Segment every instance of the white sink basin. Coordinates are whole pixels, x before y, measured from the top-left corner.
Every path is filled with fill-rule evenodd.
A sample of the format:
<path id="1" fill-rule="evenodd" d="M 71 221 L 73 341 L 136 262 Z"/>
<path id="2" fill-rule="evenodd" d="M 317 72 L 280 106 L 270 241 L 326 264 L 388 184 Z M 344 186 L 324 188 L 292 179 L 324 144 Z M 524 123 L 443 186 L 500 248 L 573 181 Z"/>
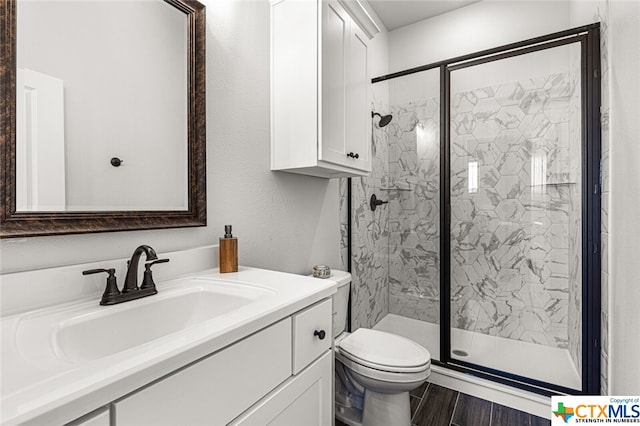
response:
<path id="1" fill-rule="evenodd" d="M 61 308 L 53 313 L 31 316 L 23 319 L 18 326 L 16 343 L 21 353 L 31 359 L 43 356 L 47 351 L 63 361 L 80 362 L 93 360 L 118 353 L 180 331 L 239 309 L 274 292 L 273 290 L 248 284 L 230 283 L 197 278 L 190 278 L 173 282 L 168 288 L 160 288 L 157 295 L 106 307 L 97 306 L 97 302 L 80 306 L 71 306 L 67 309 Z M 42 342 L 48 342 L 47 347 L 43 347 Z"/>

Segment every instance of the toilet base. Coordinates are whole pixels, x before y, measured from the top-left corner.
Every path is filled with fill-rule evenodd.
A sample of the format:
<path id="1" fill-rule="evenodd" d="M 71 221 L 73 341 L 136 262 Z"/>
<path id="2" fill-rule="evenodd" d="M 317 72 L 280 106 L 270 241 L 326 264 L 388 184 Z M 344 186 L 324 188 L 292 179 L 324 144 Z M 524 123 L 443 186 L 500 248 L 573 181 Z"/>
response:
<path id="1" fill-rule="evenodd" d="M 336 410 L 335 415 L 336 419 L 340 420 L 345 424 L 349 426 L 363 426 L 362 421 L 362 411 L 354 408 L 342 407 L 336 406 Z"/>
<path id="2" fill-rule="evenodd" d="M 335 416 L 349 426 L 411 426 L 410 399 L 409 391 L 423 384 L 429 374 L 429 369 L 425 373 L 418 381 L 406 383 L 400 382 L 396 383 L 380 382 L 360 374 L 347 368 L 340 359 L 336 358 L 335 369 Z"/>
<path id="3" fill-rule="evenodd" d="M 411 425 L 409 392 L 405 392 L 390 394 L 379 393 L 366 389 L 365 396 L 364 408 L 362 416 L 362 426 L 387 426 L 391 425 L 398 426 L 409 426 Z"/>

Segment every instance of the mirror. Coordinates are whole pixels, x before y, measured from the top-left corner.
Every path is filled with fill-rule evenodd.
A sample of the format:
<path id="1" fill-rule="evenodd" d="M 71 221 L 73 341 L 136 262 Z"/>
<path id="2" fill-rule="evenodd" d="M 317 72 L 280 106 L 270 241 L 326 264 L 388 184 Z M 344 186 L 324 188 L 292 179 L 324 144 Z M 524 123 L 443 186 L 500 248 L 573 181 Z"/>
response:
<path id="1" fill-rule="evenodd" d="M 119 2 L 103 1 L 9 1 L 0 4 L 0 27 L 8 29 L 0 34 L 0 46 L 2 58 L 0 81 L 3 133 L 0 142 L 2 164 L 0 237 L 12 237 L 206 225 L 205 126 L 205 26 L 204 6 L 195 0 L 164 0 Z"/>
<path id="2" fill-rule="evenodd" d="M 187 22 L 184 13 L 161 0 L 114 2 L 97 1 L 21 0 L 17 2 L 16 137 L 16 211 L 187 210 Z M 152 177 L 136 185 L 139 175 Z"/>

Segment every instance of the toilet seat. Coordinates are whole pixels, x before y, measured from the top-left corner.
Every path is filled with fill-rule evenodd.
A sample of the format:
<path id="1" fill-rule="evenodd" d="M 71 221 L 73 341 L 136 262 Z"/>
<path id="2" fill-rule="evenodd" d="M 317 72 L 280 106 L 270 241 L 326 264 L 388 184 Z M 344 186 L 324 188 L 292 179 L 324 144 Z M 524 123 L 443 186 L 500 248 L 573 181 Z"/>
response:
<path id="1" fill-rule="evenodd" d="M 384 365 L 378 364 L 365 360 L 359 358 L 353 355 L 346 352 L 341 352 L 342 357 L 350 360 L 362 366 L 381 371 L 392 373 L 406 374 L 413 373 L 419 373 L 429 368 L 431 364 L 430 360 L 423 364 L 418 366 L 410 367 L 403 367 Z"/>
<path id="2" fill-rule="evenodd" d="M 382 382 L 402 384 L 409 384 L 414 383 L 418 384 L 423 382 L 430 376 L 430 362 L 423 366 L 421 370 L 413 372 L 395 372 L 387 371 L 367 366 L 359 363 L 340 351 L 339 349 L 335 351 L 336 360 L 342 363 L 349 370 L 362 376 Z"/>
<path id="3" fill-rule="evenodd" d="M 336 343 L 342 355 L 360 365 L 374 369 L 394 373 L 419 373 L 430 367 L 430 353 L 424 347 L 409 339 L 393 334 L 371 329 L 361 328 Z"/>

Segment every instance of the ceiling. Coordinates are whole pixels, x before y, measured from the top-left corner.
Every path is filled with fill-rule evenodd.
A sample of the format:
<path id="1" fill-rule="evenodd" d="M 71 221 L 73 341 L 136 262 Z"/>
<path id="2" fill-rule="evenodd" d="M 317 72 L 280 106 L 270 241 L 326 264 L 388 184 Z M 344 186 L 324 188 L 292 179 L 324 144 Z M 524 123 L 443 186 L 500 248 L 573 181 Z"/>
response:
<path id="1" fill-rule="evenodd" d="M 451 11 L 478 1 L 480 0 L 367 0 L 370 5 L 389 31 L 438 15 Z"/>

